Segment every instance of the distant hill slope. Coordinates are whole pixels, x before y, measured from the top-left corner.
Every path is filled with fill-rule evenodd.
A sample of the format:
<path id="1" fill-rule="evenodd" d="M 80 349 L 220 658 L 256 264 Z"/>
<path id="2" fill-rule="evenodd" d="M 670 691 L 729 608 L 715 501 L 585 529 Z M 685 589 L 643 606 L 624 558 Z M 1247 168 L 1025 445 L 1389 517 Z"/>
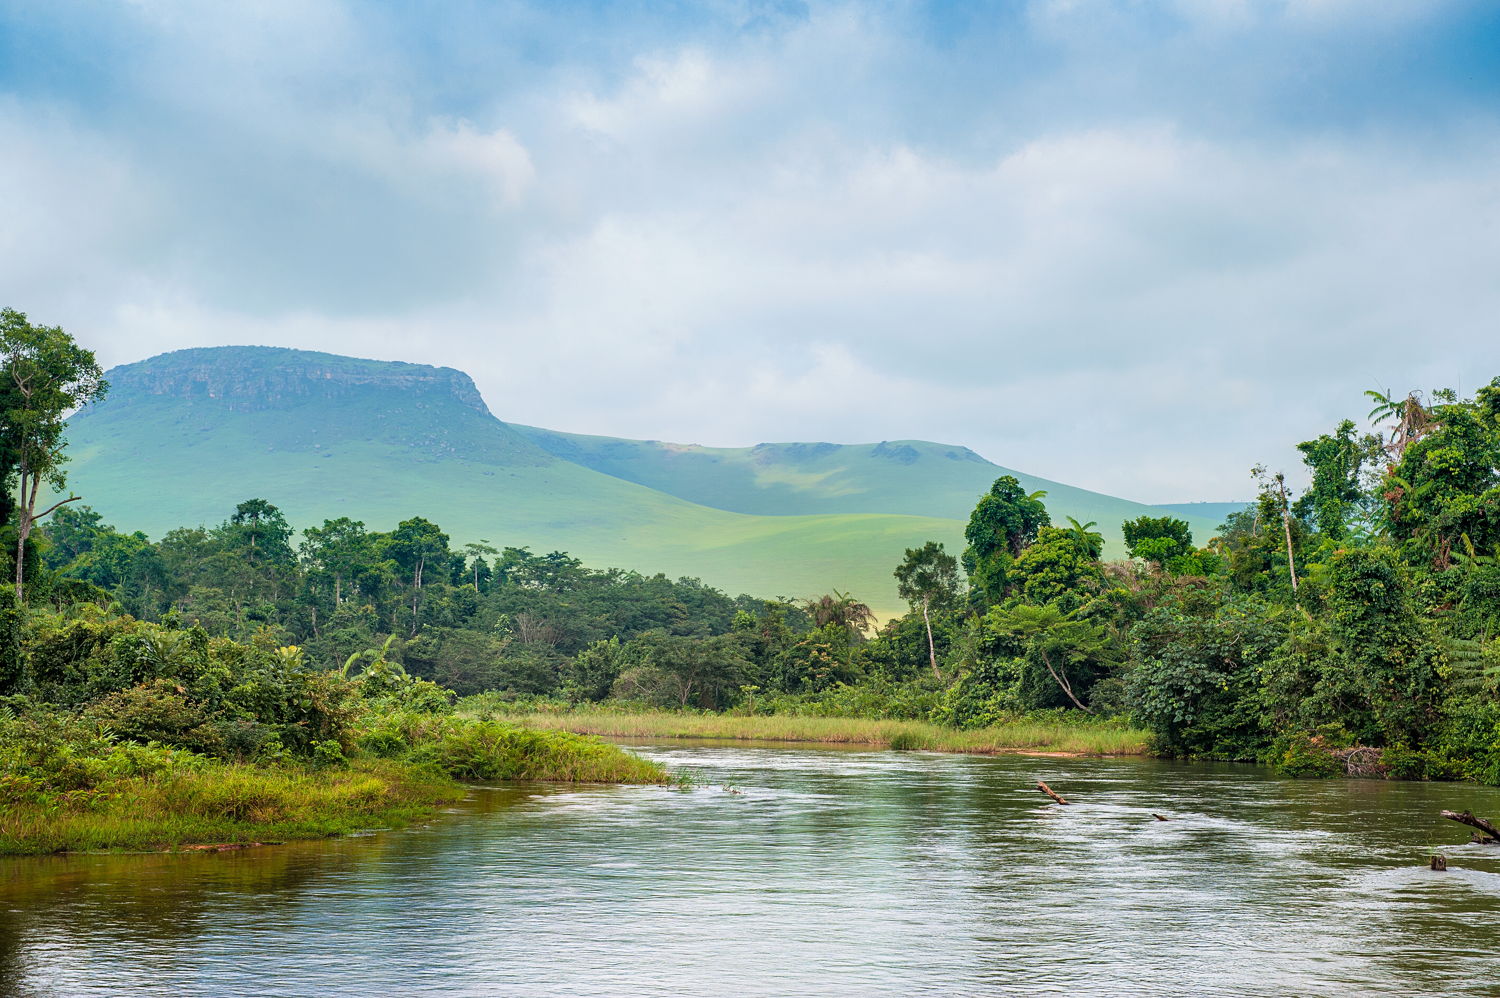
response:
<path id="1" fill-rule="evenodd" d="M 731 592 L 804 597 L 835 589 L 852 591 L 887 615 L 901 609 L 890 573 L 905 548 L 933 538 L 958 551 L 968 510 L 1001 469 L 960 448 L 914 442 L 863 446 L 787 445 L 709 452 L 679 463 L 669 445 L 566 435 L 506 424 L 492 415 L 469 378 L 456 370 L 275 348 L 229 347 L 179 351 L 113 369 L 110 397 L 74 416 L 70 426 L 70 485 L 113 524 L 157 536 L 176 526 L 219 523 L 241 499 L 259 496 L 278 504 L 298 528 L 346 514 L 381 530 L 416 514 L 435 520 L 459 543 L 472 540 L 570 551 L 590 564 L 696 576 Z M 1031 488 L 1049 488 L 1048 505 L 1055 515 L 1097 520 L 1118 554 L 1118 520 L 1154 509 L 1018 475 Z"/>
<path id="2" fill-rule="evenodd" d="M 1215 528 L 1226 520 L 1229 515 L 1245 509 L 1254 504 L 1250 499 L 1242 502 L 1197 502 L 1166 504 L 1158 504 L 1158 508 L 1166 510 L 1194 524 L 1194 538 L 1201 543 L 1217 532 L 1216 528 L 1211 532 L 1200 535 L 1196 524 L 1200 522 L 1214 524 Z"/>
<path id="3" fill-rule="evenodd" d="M 1060 523 L 1068 514 L 1083 522 L 1096 521 L 1109 540 L 1113 556 L 1124 556 L 1118 532 L 1122 521 L 1144 515 L 1162 515 L 1161 509 L 1047 480 L 992 463 L 966 447 L 914 440 L 848 445 L 828 443 L 764 443 L 748 448 L 721 448 L 563 433 L 513 423 L 511 427 L 555 456 L 697 503 L 730 511 L 764 515 L 797 515 L 856 512 L 919 515 L 966 521 L 980 496 L 1000 475 L 1014 475 L 1028 492 L 1046 491 L 1045 505 Z M 1195 532 L 1212 530 L 1206 518 L 1189 513 Z"/>

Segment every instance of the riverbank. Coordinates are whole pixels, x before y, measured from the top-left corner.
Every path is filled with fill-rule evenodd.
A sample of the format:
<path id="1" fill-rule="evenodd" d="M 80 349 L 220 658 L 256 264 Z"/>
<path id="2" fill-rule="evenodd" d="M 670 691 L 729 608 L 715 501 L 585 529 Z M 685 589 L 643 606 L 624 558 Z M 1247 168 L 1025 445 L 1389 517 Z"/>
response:
<path id="1" fill-rule="evenodd" d="M 1141 730 L 1103 722 L 1083 724 L 1024 719 L 976 730 L 960 730 L 920 721 L 778 715 L 725 715 L 664 712 L 619 713 L 603 711 L 578 710 L 565 712 L 541 712 L 513 715 L 506 719 L 530 728 L 611 737 L 751 740 L 863 745 L 875 748 L 981 754 L 1020 753 L 1095 756 L 1146 755 L 1148 733 Z"/>
<path id="2" fill-rule="evenodd" d="M 30 759 L 12 751 L 13 764 L 0 775 L 0 856 L 105 850 L 158 851 L 205 845 L 236 845 L 337 836 L 368 829 L 394 827 L 421 820 L 466 794 L 464 783 L 512 780 L 653 784 L 670 781 L 665 768 L 613 745 L 573 733 L 530 729 L 506 722 L 468 720 L 427 714 L 405 713 L 380 716 L 359 737 L 364 748 L 321 765 L 235 763 L 182 750 L 105 741 L 84 725 L 57 717 L 31 727 L 52 736 L 32 743 Z"/>
<path id="3" fill-rule="evenodd" d="M 8 803 L 0 812 L 0 855 L 31 855 L 70 851 L 116 850 L 157 851 L 207 844 L 247 844 L 336 836 L 376 827 L 394 827 L 427 817 L 442 805 L 463 798 L 463 786 L 434 769 L 379 760 L 362 760 L 346 769 L 334 771 L 238 764 L 209 764 L 163 774 L 139 775 L 106 781 L 85 791 L 31 795 L 32 799 Z"/>

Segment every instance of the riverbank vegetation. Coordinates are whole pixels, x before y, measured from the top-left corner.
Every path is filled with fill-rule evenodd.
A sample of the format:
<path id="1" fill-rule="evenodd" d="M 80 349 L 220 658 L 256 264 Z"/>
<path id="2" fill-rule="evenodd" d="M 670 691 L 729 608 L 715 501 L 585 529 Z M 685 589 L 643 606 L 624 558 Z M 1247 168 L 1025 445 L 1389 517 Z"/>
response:
<path id="1" fill-rule="evenodd" d="M 619 728 L 633 712 L 639 733 L 760 730 L 864 732 L 874 745 L 905 741 L 858 722 L 909 721 L 931 747 L 1027 740 L 1026 725 L 1053 726 L 1045 745 L 1105 738 L 1103 752 L 1141 743 L 1166 756 L 1268 761 L 1295 775 L 1343 774 L 1500 781 L 1500 379 L 1466 399 L 1452 392 L 1373 397 L 1366 429 L 1350 419 L 1298 447 L 1310 484 L 1299 495 L 1283 474 L 1254 469 L 1257 499 L 1202 541 L 1171 515 L 1123 523 L 1127 558 L 1106 562 L 1096 523 L 1053 523 L 1044 500 L 1006 475 L 976 502 L 961 553 L 926 543 L 892 565 L 894 583 L 911 612 L 880 624 L 854 593 L 775 599 L 724 594 L 699 581 L 588 567 L 566 554 L 477 541 L 457 546 L 438 524 L 417 515 L 383 531 L 346 517 L 296 532 L 271 500 L 247 497 L 217 525 L 182 526 L 157 540 L 113 526 L 81 502 L 24 514 L 8 510 L 16 586 L 0 595 L 11 638 L 0 658 L 0 694 L 91 717 L 112 738 L 240 758 L 319 760 L 319 753 L 403 753 L 458 778 L 489 779 L 535 772 L 523 766 L 462 764 L 438 745 L 523 751 L 515 716 L 535 727 Z M 207 644 L 226 662 L 257 662 L 283 676 L 268 687 L 219 680 L 190 687 L 156 664 Z M 488 710 L 435 723 L 403 720 L 416 702 L 448 701 L 482 694 Z M 331 736 L 296 714 L 327 695 L 356 717 Z M 566 772 L 594 779 L 618 763 L 572 744 Z M 182 714 L 171 733 L 135 713 Z M 78 675 L 76 663 L 94 656 L 109 679 Z M 107 635 L 74 647 L 73 627 Z M 531 708 L 562 703 L 574 721 Z M 60 458 L 61 431 L 44 442 Z M 47 472 L 61 489 L 60 460 Z"/>
<path id="2" fill-rule="evenodd" d="M 1019 753 L 1105 756 L 1146 754 L 1149 734 L 1131 726 L 1123 716 L 1091 723 L 1070 717 L 1026 717 L 983 728 L 964 730 L 925 721 L 779 714 L 708 713 L 639 709 L 575 708 L 517 712 L 508 717 L 527 728 L 565 731 L 627 739 L 690 739 L 798 742 L 905 750 L 984 754 Z"/>
<path id="3" fill-rule="evenodd" d="M 238 842 L 328 835 L 405 822 L 463 794 L 460 783 L 520 780 L 659 783 L 668 779 L 663 768 L 597 739 L 525 728 L 509 721 L 454 716 L 451 692 L 405 674 L 374 649 L 356 676 L 310 668 L 300 648 L 211 637 L 200 627 L 175 628 L 115 615 L 87 602 L 59 611 L 16 606 L 13 587 L 0 588 L 0 625 L 23 666 L 22 691 L 0 699 L 0 854 L 107 848 L 163 848 L 193 842 Z"/>

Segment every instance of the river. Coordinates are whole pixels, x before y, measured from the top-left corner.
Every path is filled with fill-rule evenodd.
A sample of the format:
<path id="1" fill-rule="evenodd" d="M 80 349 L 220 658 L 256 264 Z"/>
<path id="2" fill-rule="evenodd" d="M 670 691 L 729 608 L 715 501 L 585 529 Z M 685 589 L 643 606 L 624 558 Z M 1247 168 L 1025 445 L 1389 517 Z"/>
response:
<path id="1" fill-rule="evenodd" d="M 1252 767 L 1177 764 L 1153 760 L 964 756 L 723 744 L 641 745 L 639 752 L 695 774 L 692 789 L 524 785 L 474 790 L 469 799 L 421 827 L 212 855 L 65 856 L 0 861 L 0 994 L 202 996 L 483 995 L 654 996 L 683 995 L 1500 995 L 1500 848 L 1467 844 L 1468 831 L 1437 816 L 1444 806 L 1500 816 L 1500 790 L 1466 785 L 1284 780 Z M 1074 802 L 1061 808 L 1034 789 L 1039 777 Z M 1446 874 L 1426 868 L 1435 849 L 1450 857 Z"/>

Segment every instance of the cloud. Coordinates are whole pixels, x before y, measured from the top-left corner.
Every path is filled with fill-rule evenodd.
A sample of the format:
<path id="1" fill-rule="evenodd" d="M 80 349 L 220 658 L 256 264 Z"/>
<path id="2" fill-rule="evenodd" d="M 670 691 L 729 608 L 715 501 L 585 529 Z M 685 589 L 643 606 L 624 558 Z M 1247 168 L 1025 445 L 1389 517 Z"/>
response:
<path id="1" fill-rule="evenodd" d="M 704 5 L 687 24 L 609 8 L 568 20 L 539 5 L 452 7 L 433 22 L 354 13 L 341 3 L 215 10 L 149 4 L 107 29 L 92 83 L 3 75 L 0 199 L 15 207 L 0 240 L 0 298 L 92 340 L 111 364 L 193 344 L 262 342 L 448 365 L 470 371 L 500 417 L 564 429 L 716 444 L 923 437 L 966 444 L 1004 465 L 1116 494 L 1156 501 L 1244 496 L 1251 463 L 1296 465 L 1292 445 L 1357 412 L 1362 388 L 1472 384 L 1498 368 L 1500 184 L 1492 170 L 1500 134 L 1481 74 L 1462 89 L 1421 55 L 1460 29 L 1488 30 L 1469 8 L 1265 3 L 1247 0 L 1144 15 L 1137 5 L 1072 2 L 946 14 L 918 5 Z M 1378 61 L 1404 95 L 1377 110 L 1359 85 Z M 47 38 L 43 19 L 31 47 L 60 54 L 71 34 Z M 1292 64 L 1272 54 L 1321 48 L 1321 61 Z"/>

